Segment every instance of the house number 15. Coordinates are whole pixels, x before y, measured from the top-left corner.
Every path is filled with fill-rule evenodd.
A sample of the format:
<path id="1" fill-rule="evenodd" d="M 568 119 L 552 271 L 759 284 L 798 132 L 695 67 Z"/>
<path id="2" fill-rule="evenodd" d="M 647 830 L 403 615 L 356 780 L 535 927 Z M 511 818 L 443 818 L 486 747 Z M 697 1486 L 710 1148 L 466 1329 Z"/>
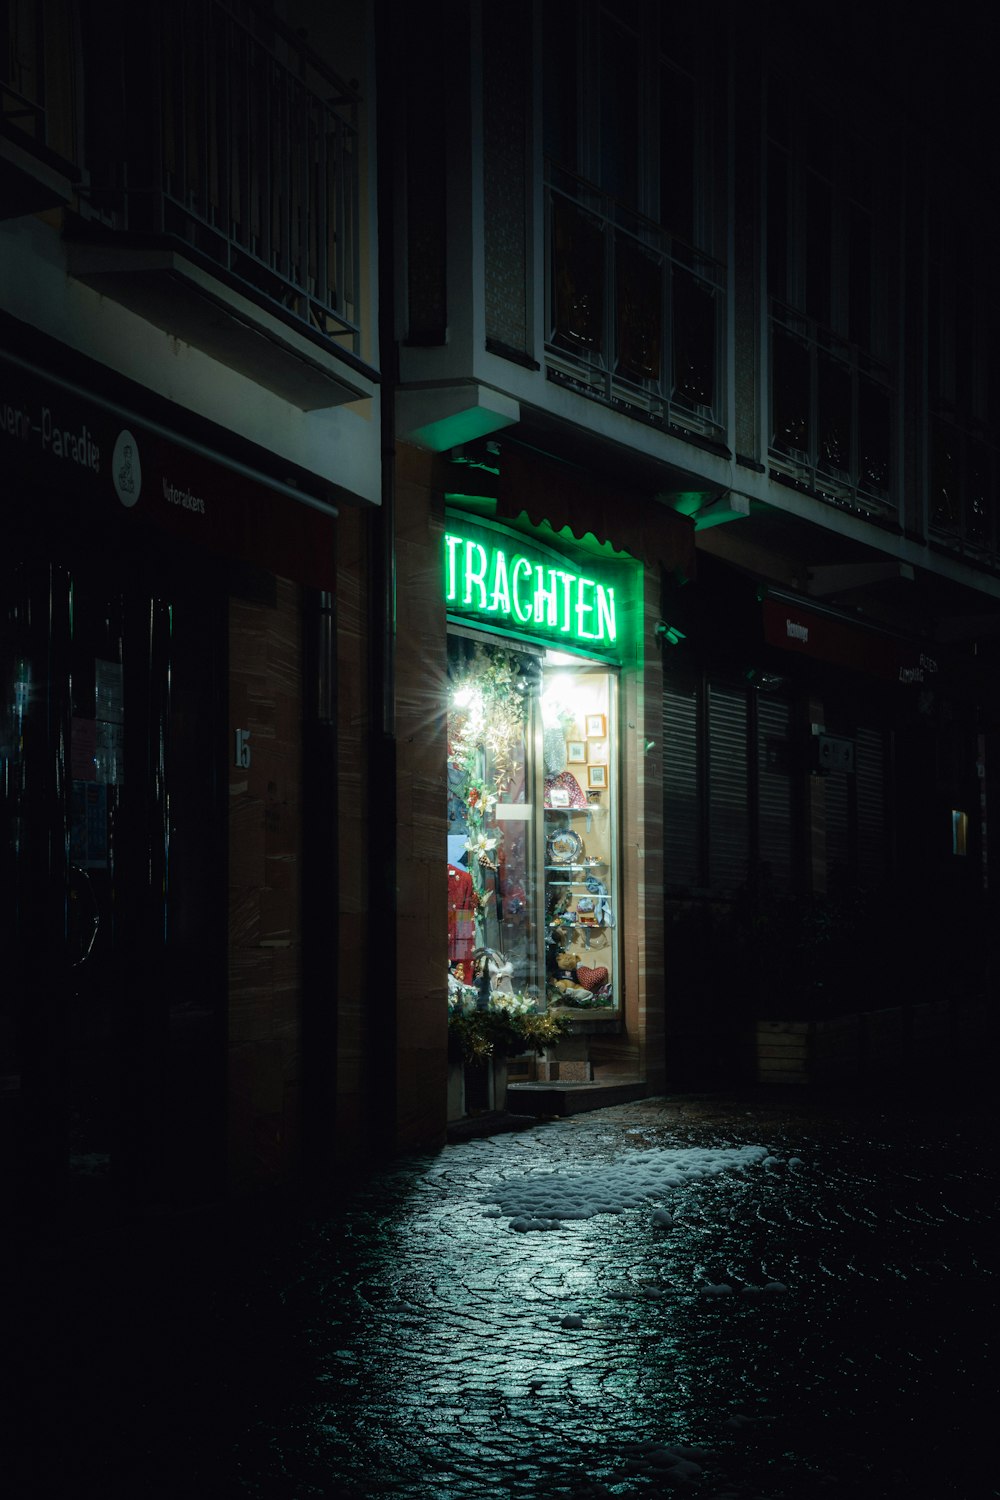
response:
<path id="1" fill-rule="evenodd" d="M 251 752 L 249 744 L 250 730 L 236 729 L 234 733 L 235 749 L 234 762 L 237 767 L 248 768 L 251 763 Z"/>

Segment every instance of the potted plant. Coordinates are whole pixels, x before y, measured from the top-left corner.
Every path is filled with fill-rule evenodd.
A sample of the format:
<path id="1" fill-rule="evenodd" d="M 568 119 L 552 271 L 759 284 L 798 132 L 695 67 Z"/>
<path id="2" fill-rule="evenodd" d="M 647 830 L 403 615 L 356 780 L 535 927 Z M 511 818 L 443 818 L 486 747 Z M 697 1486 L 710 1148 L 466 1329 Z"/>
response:
<path id="1" fill-rule="evenodd" d="M 453 981 L 449 987 L 449 1120 L 468 1112 L 466 1106 L 475 1100 L 480 1108 L 502 1108 L 506 1090 L 506 1061 L 508 1056 L 530 1051 L 541 1053 L 567 1032 L 569 1023 L 562 1016 L 537 1012 L 533 996 L 493 991 L 486 1007 L 481 1007 L 476 986 L 460 985 Z"/>

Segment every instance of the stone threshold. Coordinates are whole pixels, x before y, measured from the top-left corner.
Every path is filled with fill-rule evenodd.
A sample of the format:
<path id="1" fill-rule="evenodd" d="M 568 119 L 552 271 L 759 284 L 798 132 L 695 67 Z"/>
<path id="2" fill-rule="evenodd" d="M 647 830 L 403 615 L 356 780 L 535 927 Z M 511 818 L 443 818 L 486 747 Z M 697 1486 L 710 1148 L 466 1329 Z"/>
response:
<path id="1" fill-rule="evenodd" d="M 508 1083 L 506 1101 L 507 1109 L 511 1114 L 541 1116 L 565 1116 L 645 1098 L 649 1092 L 647 1084 L 641 1079 L 598 1080 L 600 1081 L 530 1082 Z"/>

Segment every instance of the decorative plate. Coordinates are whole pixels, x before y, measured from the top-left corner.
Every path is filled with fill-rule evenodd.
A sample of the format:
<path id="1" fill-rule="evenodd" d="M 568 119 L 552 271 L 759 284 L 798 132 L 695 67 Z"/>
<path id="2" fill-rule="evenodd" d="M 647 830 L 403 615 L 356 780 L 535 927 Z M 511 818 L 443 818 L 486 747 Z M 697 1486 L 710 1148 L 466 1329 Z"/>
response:
<path id="1" fill-rule="evenodd" d="M 579 834 L 571 830 L 560 830 L 548 836 L 547 843 L 547 848 L 550 861 L 554 864 L 568 864 L 577 861 L 583 850 L 583 844 Z"/>

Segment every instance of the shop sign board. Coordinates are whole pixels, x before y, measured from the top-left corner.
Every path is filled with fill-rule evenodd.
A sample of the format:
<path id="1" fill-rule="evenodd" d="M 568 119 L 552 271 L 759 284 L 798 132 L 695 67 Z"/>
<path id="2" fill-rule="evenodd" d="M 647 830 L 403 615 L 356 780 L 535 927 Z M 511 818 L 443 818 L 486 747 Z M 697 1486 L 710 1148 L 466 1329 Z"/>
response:
<path id="1" fill-rule="evenodd" d="M 334 515 L 295 501 L 268 487 L 265 477 L 254 478 L 162 431 L 96 396 L 92 399 L 66 384 L 0 356 L 0 465 L 9 490 L 16 481 L 43 487 L 71 508 L 79 525 L 154 529 L 172 534 L 184 546 L 203 548 L 261 566 L 320 588 L 331 589 L 335 583 Z"/>
<path id="2" fill-rule="evenodd" d="M 528 635 L 606 655 L 616 655 L 619 648 L 619 606 L 615 584 L 608 576 L 602 577 L 521 534 L 482 523 L 449 517 L 444 538 L 444 590 L 448 612 L 509 632 Z"/>
<path id="3" fill-rule="evenodd" d="M 888 681 L 903 684 L 921 683 L 938 671 L 938 663 L 915 645 L 778 599 L 768 598 L 763 601 L 764 638 L 768 643 L 799 654 L 857 670 Z"/>

